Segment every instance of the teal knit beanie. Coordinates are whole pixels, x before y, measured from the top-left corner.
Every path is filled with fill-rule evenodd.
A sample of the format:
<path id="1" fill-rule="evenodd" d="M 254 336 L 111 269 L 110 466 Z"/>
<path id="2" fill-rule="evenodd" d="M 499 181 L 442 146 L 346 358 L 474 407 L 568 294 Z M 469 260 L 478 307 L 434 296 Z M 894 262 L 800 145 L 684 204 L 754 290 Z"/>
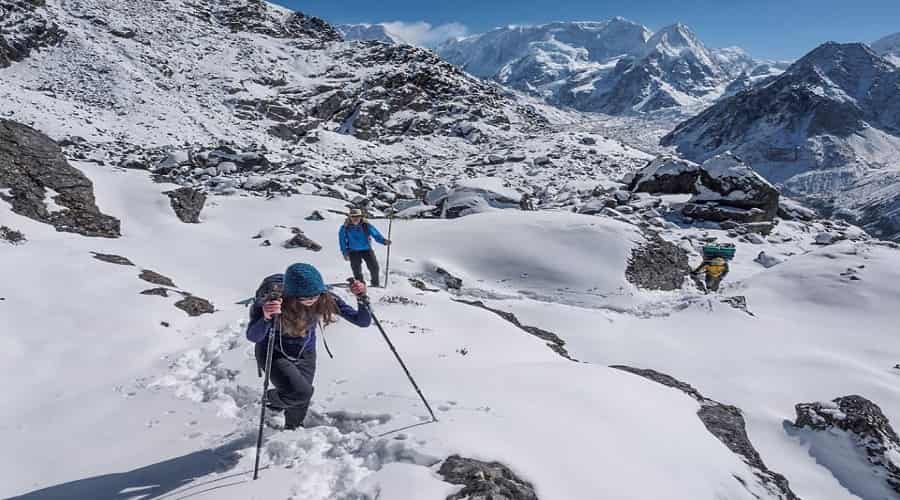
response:
<path id="1" fill-rule="evenodd" d="M 283 293 L 285 297 L 310 297 L 318 295 L 326 291 L 323 279 L 318 270 L 310 264 L 302 263 L 295 263 L 288 267 L 284 275 L 284 282 Z"/>

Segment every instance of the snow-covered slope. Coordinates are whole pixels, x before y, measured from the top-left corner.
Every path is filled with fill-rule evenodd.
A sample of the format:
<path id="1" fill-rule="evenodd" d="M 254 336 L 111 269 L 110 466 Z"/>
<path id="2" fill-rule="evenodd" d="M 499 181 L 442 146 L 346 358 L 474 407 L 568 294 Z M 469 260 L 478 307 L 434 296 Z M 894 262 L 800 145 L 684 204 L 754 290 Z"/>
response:
<path id="1" fill-rule="evenodd" d="M 827 43 L 814 50 L 791 66 L 784 74 L 750 90 L 725 99 L 693 118 L 684 122 L 662 140 L 663 145 L 674 145 L 686 158 L 701 161 L 727 150 L 735 152 L 771 181 L 783 184 L 791 192 L 808 197 L 864 224 L 867 228 L 887 238 L 900 238 L 896 207 L 900 194 L 900 173 L 897 162 L 900 149 L 900 69 L 862 44 Z"/>
<path id="2" fill-rule="evenodd" d="M 512 26 L 446 43 L 437 49 L 441 56 L 477 76 L 494 79 L 506 85 L 542 96 L 552 103 L 582 110 L 617 114 L 634 111 L 642 112 L 675 107 L 696 108 L 722 95 L 726 85 L 745 72 L 761 72 L 759 63 L 737 48 L 709 50 L 686 25 L 678 23 L 653 33 L 645 27 L 620 17 L 602 22 L 561 22 L 535 26 Z"/>
<path id="3" fill-rule="evenodd" d="M 872 43 L 871 46 L 874 51 L 882 56 L 900 66 L 900 33 L 890 34 Z"/>
<path id="4" fill-rule="evenodd" d="M 0 464 L 7 473 L 0 494 L 39 498 L 114 498 L 118 496 L 201 495 L 205 498 L 341 498 L 444 499 L 460 487 L 442 482 L 436 466 L 451 453 L 503 462 L 536 487 L 539 498 L 791 498 L 748 461 L 714 436 L 715 423 L 698 418 L 702 405 L 685 393 L 606 366 L 610 364 L 657 369 L 694 385 L 705 397 L 741 408 L 751 442 L 774 473 L 784 474 L 800 498 L 854 498 L 782 425 L 792 414 L 792 404 L 859 392 L 876 401 L 895 422 L 900 412 L 891 366 L 900 356 L 888 326 L 895 322 L 900 251 L 870 243 L 852 242 L 816 249 L 808 225 L 783 222 L 759 249 L 788 261 L 769 270 L 755 263 L 750 248 L 740 248 L 725 294 L 747 296 L 747 310 L 738 310 L 691 290 L 642 292 L 624 279 L 629 254 L 644 238 L 635 226 L 603 217 L 547 212 L 497 211 L 450 221 L 396 221 L 393 230 L 392 278 L 388 289 L 372 291 L 375 309 L 441 420 L 423 425 L 426 413 L 377 333 L 340 323 L 327 331 L 335 359 L 320 356 L 314 412 L 307 429 L 268 435 L 261 481 L 251 481 L 259 380 L 242 328 L 247 309 L 233 303 L 250 295 L 261 278 L 295 261 L 313 262 L 334 283 L 349 272 L 338 255 L 334 235 L 341 219 L 324 209 L 342 207 L 338 201 L 312 196 L 284 198 L 227 197 L 217 199 L 197 225 L 182 224 L 171 213 L 160 191 L 173 187 L 149 183 L 142 173 L 75 162 L 94 182 L 98 207 L 122 220 L 122 239 L 98 240 L 59 232 L 0 208 L 0 223 L 23 230 L 29 241 L 19 245 L 0 244 L 0 271 L 14 286 L 1 289 L 2 361 L 7 371 L 0 388 L 13 405 L 3 405 L 0 438 L 16 454 L 3 454 Z M 172 278 L 179 289 L 211 299 L 217 312 L 192 318 L 171 306 L 174 299 L 138 293 L 153 286 L 138 279 L 139 269 L 151 269 Z M 278 224 L 297 225 L 325 248 L 320 252 L 261 245 L 250 236 Z M 497 315 L 453 299 L 477 300 L 557 336 L 578 364 L 558 355 L 541 340 Z M 727 238 L 725 232 L 670 228 L 661 234 L 691 247 L 708 236 Z M 444 290 L 436 265 L 464 279 L 457 295 Z M 91 251 L 128 257 L 137 267 L 93 260 Z M 327 214 L 324 221 L 296 222 L 315 208 Z M 414 289 L 406 278 L 422 279 L 437 292 Z"/>

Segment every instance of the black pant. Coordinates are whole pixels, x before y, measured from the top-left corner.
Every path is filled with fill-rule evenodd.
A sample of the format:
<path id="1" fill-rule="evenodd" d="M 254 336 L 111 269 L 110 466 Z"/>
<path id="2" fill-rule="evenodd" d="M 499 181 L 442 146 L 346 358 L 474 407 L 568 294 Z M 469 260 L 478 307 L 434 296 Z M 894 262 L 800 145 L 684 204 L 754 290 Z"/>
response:
<path id="1" fill-rule="evenodd" d="M 302 425 L 307 413 L 314 391 L 313 382 L 316 366 L 316 354 L 314 350 L 305 350 L 297 361 L 292 361 L 288 359 L 276 349 L 273 356 L 270 379 L 275 388 L 269 391 L 266 398 L 269 405 L 276 408 L 281 408 L 285 410 L 285 428 L 292 429 Z M 261 370 L 265 371 L 266 354 L 268 341 L 256 343 L 255 355 Z"/>
<path id="2" fill-rule="evenodd" d="M 354 278 L 360 281 L 364 281 L 364 276 L 362 270 L 362 260 L 365 260 L 368 269 L 371 276 L 371 285 L 374 287 L 379 287 L 380 281 L 380 270 L 374 250 L 371 249 L 362 251 L 349 251 L 349 258 Z"/>

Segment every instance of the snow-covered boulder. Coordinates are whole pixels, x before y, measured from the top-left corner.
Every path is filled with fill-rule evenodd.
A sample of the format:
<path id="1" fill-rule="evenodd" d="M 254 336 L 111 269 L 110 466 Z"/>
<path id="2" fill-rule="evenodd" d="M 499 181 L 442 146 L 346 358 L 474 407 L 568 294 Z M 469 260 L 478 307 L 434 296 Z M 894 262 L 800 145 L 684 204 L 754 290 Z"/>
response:
<path id="1" fill-rule="evenodd" d="M 759 264 L 765 268 L 770 268 L 782 263 L 783 259 L 768 254 L 764 251 L 761 251 L 753 261 Z"/>
<path id="2" fill-rule="evenodd" d="M 709 159 L 701 165 L 671 156 L 663 156 L 652 161 L 634 177 L 631 186 L 633 191 L 668 194 L 682 194 L 689 193 L 694 195 L 683 208 L 684 215 L 694 218 L 720 222 L 731 220 L 741 222 L 756 222 L 772 220 L 777 215 L 779 196 L 778 190 L 737 157 L 727 152 Z"/>
<path id="3" fill-rule="evenodd" d="M 654 159 L 646 166 L 635 174 L 631 182 L 631 191 L 661 194 L 676 194 L 697 193 L 696 185 L 700 175 L 700 166 L 696 163 L 669 155 L 664 155 Z"/>
<path id="4" fill-rule="evenodd" d="M 518 208 L 521 198 L 521 194 L 513 189 L 504 186 L 502 179 L 491 177 L 472 179 L 461 182 L 449 192 L 442 208 L 442 218 L 454 218 L 495 209 Z"/>
<path id="5" fill-rule="evenodd" d="M 801 430 L 801 437 L 809 442 L 809 452 L 822 464 L 852 493 L 862 498 L 900 498 L 900 439 L 879 406 L 866 398 L 856 395 L 851 395 L 837 398 L 829 402 L 803 403 L 794 406 L 797 416 L 794 427 Z"/>

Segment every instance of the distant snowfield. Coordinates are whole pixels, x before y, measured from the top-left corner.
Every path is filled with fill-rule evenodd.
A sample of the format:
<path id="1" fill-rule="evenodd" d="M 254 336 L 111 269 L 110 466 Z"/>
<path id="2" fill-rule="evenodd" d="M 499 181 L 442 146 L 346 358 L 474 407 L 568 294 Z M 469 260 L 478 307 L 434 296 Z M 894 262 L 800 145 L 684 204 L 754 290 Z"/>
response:
<path id="1" fill-rule="evenodd" d="M 336 359 L 320 351 L 311 429 L 273 434 L 267 444 L 261 481 L 250 482 L 260 386 L 249 342 L 242 337 L 246 308 L 234 303 L 251 295 L 261 278 L 299 260 L 315 264 L 329 282 L 340 282 L 350 273 L 337 251 L 338 200 L 307 196 L 266 200 L 251 197 L 211 198 L 197 226 L 179 223 L 161 192 L 173 187 L 149 183 L 145 174 L 76 163 L 95 183 L 98 207 L 122 220 L 122 239 L 91 239 L 58 232 L 0 208 L 0 223 L 22 230 L 30 240 L 22 246 L 0 245 L 0 362 L 5 368 L 0 387 L 8 402 L 0 407 L 0 438 L 9 452 L 0 456 L 0 495 L 28 498 L 344 498 L 439 499 L 459 488 L 440 481 L 434 465 L 451 453 L 504 462 L 536 487 L 541 498 L 610 498 L 749 499 L 761 494 L 748 467 L 707 431 L 696 415 L 699 404 L 682 393 L 605 366 L 623 364 L 666 372 L 696 386 L 704 395 L 743 409 L 751 439 L 770 468 L 785 475 L 800 498 L 856 499 L 783 428 L 795 404 L 857 393 L 875 401 L 895 424 L 900 421 L 895 325 L 900 318 L 900 252 L 878 245 L 846 243 L 814 248 L 796 226 L 784 222 L 777 230 L 801 236 L 801 243 L 740 246 L 726 294 L 746 295 L 752 316 L 694 292 L 640 292 L 624 280 L 625 260 L 641 237 L 634 227 L 605 218 L 567 213 L 496 211 L 449 221 L 394 221 L 390 288 L 372 292 L 375 309 L 441 421 L 377 436 L 428 420 L 427 414 L 374 327 L 362 331 L 342 321 L 326 332 Z M 435 264 L 464 279 L 463 299 L 479 299 L 560 336 L 577 363 L 569 361 L 493 313 L 452 301 L 448 292 L 423 292 L 410 287 L 407 276 L 437 283 Z M 191 319 L 171 305 L 178 299 L 138 294 L 155 286 L 137 279 L 142 267 L 170 276 L 179 288 L 214 302 L 218 312 Z M 320 252 L 259 246 L 258 231 L 278 225 L 297 226 L 325 248 Z M 790 260 L 767 270 L 751 261 L 761 249 Z M 127 267 L 93 260 L 90 251 L 123 255 L 139 267 Z M 327 216 L 324 222 L 303 221 L 314 208 Z M 387 296 L 403 296 L 413 303 L 381 302 Z M 857 269 L 859 282 L 840 276 L 849 268 Z M 666 237 L 698 236 L 686 230 Z M 387 221 L 372 221 L 386 234 Z"/>

